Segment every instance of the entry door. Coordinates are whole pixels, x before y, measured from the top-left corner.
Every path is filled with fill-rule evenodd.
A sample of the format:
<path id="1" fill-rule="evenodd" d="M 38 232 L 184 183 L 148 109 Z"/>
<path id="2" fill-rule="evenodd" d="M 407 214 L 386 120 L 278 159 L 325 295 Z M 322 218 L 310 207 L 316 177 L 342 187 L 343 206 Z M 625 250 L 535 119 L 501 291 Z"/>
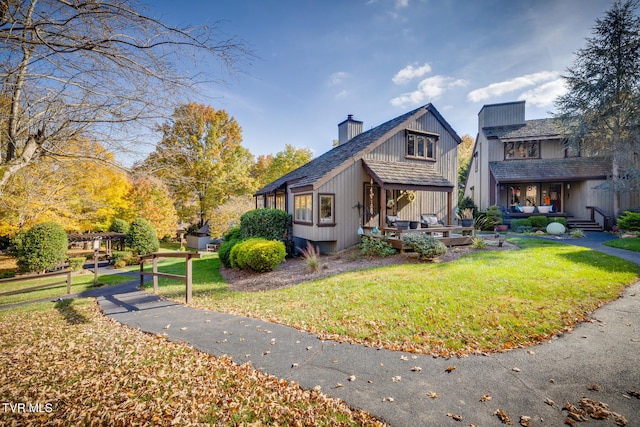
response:
<path id="1" fill-rule="evenodd" d="M 562 212 L 562 187 L 563 189 L 562 183 L 551 183 L 549 185 L 548 196 L 550 204 L 554 206 L 556 212 Z"/>
<path id="2" fill-rule="evenodd" d="M 364 193 L 363 197 L 364 203 L 364 225 L 370 227 L 380 227 L 380 188 L 375 182 L 372 186 L 370 183 L 365 183 L 364 188 Z"/>

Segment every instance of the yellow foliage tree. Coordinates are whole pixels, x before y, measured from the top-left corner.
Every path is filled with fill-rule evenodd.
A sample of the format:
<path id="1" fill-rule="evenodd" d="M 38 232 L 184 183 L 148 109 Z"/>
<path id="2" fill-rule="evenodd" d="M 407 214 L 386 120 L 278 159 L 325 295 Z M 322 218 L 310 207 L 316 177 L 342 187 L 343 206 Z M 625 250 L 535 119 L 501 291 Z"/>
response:
<path id="1" fill-rule="evenodd" d="M 145 218 L 151 225 L 154 229 L 158 238 L 161 239 L 168 236 L 175 236 L 177 231 L 178 223 L 178 216 L 171 196 L 167 187 L 160 179 L 148 176 L 140 176 L 133 179 L 131 187 L 127 197 L 129 204 L 128 209 L 122 212 L 120 217 L 130 222 L 137 217 Z"/>
<path id="2" fill-rule="evenodd" d="M 117 213 L 128 207 L 126 197 L 130 187 L 126 174 L 110 165 L 114 157 L 99 144 L 83 140 L 70 143 L 77 155 L 89 150 L 106 161 L 82 160 L 77 157 L 44 157 L 32 162 L 13 176 L 5 191 L 0 196 L 0 235 L 12 236 L 22 228 L 29 228 L 40 222 L 53 221 L 61 225 L 67 232 L 105 231 Z"/>

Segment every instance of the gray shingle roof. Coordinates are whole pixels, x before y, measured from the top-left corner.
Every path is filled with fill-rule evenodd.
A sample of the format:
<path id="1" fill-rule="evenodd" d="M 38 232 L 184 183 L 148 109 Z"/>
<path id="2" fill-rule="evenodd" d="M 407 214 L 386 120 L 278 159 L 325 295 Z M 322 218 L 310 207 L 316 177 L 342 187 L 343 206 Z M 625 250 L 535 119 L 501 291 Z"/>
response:
<path id="1" fill-rule="evenodd" d="M 483 132 L 487 138 L 491 138 L 496 137 L 502 140 L 544 139 L 547 138 L 560 138 L 560 129 L 557 120 L 552 118 L 544 118 L 546 119 L 527 120 L 524 125 L 516 125 L 482 128 Z"/>
<path id="2" fill-rule="evenodd" d="M 566 180 L 603 179 L 610 175 L 612 170 L 611 159 L 604 157 L 578 157 L 574 158 L 513 160 L 488 162 L 490 169 L 497 182 L 547 181 Z"/>
<path id="3" fill-rule="evenodd" d="M 422 109 L 435 115 L 442 124 L 459 143 L 461 139 L 431 104 L 427 104 L 362 133 L 348 141 L 332 149 L 295 170 L 272 182 L 256 192 L 255 195 L 262 195 L 271 193 L 287 185 L 291 188 L 297 188 L 312 185 L 325 175 L 349 159 L 355 160 L 363 150 L 380 139 L 388 132 L 400 125 Z"/>
<path id="4" fill-rule="evenodd" d="M 367 167 L 385 184 L 395 184 L 416 186 L 446 187 L 450 188 L 455 186 L 445 178 L 434 171 L 432 167 L 410 163 L 368 160 L 363 160 Z"/>

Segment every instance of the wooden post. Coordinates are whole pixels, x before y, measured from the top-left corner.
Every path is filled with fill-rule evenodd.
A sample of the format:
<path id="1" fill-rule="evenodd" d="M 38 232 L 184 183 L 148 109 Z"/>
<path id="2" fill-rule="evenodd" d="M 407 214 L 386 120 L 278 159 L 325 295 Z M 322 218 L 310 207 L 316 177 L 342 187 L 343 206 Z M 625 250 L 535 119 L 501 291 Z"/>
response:
<path id="1" fill-rule="evenodd" d="M 186 271 L 185 275 L 186 287 L 186 304 L 190 304 L 192 301 L 192 258 L 188 255 L 186 259 Z"/>
<path id="2" fill-rule="evenodd" d="M 139 284 L 140 289 L 142 289 L 144 284 L 144 274 L 143 276 L 144 268 L 144 261 L 142 258 L 140 261 L 140 286 Z"/>
<path id="3" fill-rule="evenodd" d="M 154 255 L 152 260 L 153 262 L 153 270 L 152 270 L 154 274 L 153 277 L 153 290 L 154 294 L 158 294 L 158 277 L 156 273 L 158 272 L 158 261 L 156 256 Z"/>
<path id="4" fill-rule="evenodd" d="M 67 271 L 67 294 L 70 294 L 71 292 L 71 270 Z"/>

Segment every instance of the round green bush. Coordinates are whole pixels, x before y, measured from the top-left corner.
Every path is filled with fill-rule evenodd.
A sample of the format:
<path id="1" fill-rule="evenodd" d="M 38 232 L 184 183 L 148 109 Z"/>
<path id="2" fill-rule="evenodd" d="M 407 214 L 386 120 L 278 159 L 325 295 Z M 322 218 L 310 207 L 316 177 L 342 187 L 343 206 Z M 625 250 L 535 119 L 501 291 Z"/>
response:
<path id="1" fill-rule="evenodd" d="M 512 219 L 510 224 L 510 228 L 515 231 L 516 230 L 517 230 L 521 227 L 532 227 L 531 222 L 530 220 L 525 218 L 526 219 Z"/>
<path id="2" fill-rule="evenodd" d="M 68 247 L 68 239 L 66 234 L 61 226 L 53 222 L 45 222 L 36 225 L 29 230 L 19 232 L 12 240 L 9 255 L 16 257 L 19 270 L 29 272 L 41 272 L 55 267 L 65 260 Z"/>
<path id="3" fill-rule="evenodd" d="M 160 246 L 159 241 L 154 230 L 151 226 L 148 221 L 142 218 L 137 218 L 131 223 L 130 228 L 126 235 L 125 240 L 126 246 L 128 247 L 134 252 L 139 255 L 144 255 L 158 251 Z"/>
<path id="4" fill-rule="evenodd" d="M 448 248 L 439 240 L 433 237 L 423 233 L 407 233 L 402 235 L 402 240 L 404 244 L 411 246 L 419 255 L 421 259 L 431 260 L 446 253 Z"/>
<path id="5" fill-rule="evenodd" d="M 226 267 L 231 267 L 231 252 L 234 247 L 242 240 L 238 238 L 227 240 L 225 237 L 225 239 L 218 249 L 218 256 L 222 264 Z"/>
<path id="6" fill-rule="evenodd" d="M 386 236 L 375 237 L 367 235 L 361 235 L 361 242 L 358 246 L 363 256 L 370 258 L 373 257 L 384 257 L 392 255 L 396 253 L 396 251 L 387 240 Z"/>
<path id="7" fill-rule="evenodd" d="M 625 211 L 623 215 L 619 216 L 617 220 L 617 224 L 620 229 L 630 232 L 633 231 L 640 231 L 640 213 L 635 212 L 631 211 Z"/>
<path id="8" fill-rule="evenodd" d="M 269 240 L 262 238 L 249 238 L 238 243 L 231 249 L 230 258 L 230 263 L 232 267 L 240 269 L 251 270 L 258 272 L 264 272 L 273 270 L 284 261 L 286 254 L 286 249 L 284 243 L 276 240 Z"/>
<path id="9" fill-rule="evenodd" d="M 549 219 L 548 217 L 549 224 L 555 222 L 562 224 L 566 229 L 568 227 L 568 223 L 566 218 L 564 217 L 550 217 Z"/>
<path id="10" fill-rule="evenodd" d="M 125 234 L 129 232 L 130 227 L 129 223 L 122 219 L 118 218 L 114 218 L 112 221 L 111 225 L 109 227 L 108 231 L 113 232 L 121 233 Z"/>

